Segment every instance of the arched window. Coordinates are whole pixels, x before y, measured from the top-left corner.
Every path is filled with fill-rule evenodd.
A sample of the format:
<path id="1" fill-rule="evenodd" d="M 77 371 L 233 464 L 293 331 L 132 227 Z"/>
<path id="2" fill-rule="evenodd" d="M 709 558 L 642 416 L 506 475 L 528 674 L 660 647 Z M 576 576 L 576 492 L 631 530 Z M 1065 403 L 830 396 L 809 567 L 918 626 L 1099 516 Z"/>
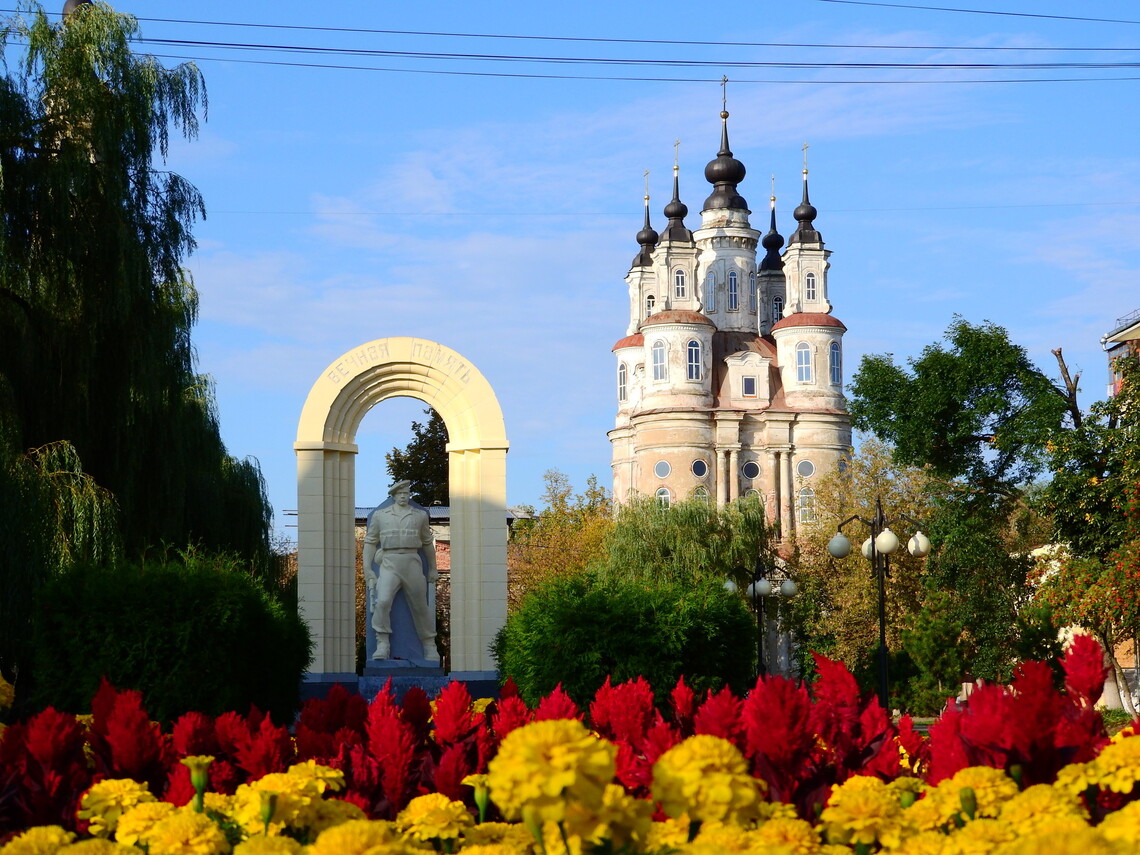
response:
<path id="1" fill-rule="evenodd" d="M 698 486 L 693 493 L 694 498 L 699 500 L 708 506 L 709 500 L 709 492 L 704 486 Z"/>
<path id="2" fill-rule="evenodd" d="M 805 281 L 805 300 L 817 300 L 816 278 L 815 274 L 810 272 L 806 274 Z"/>
<path id="3" fill-rule="evenodd" d="M 671 500 L 671 494 L 667 487 L 660 487 L 655 494 L 656 501 L 661 508 L 668 508 Z"/>
<path id="4" fill-rule="evenodd" d="M 798 518 L 800 523 L 811 523 L 816 520 L 814 491 L 810 488 L 806 487 L 800 490 L 798 496 Z"/>
<path id="5" fill-rule="evenodd" d="M 654 309 L 655 305 L 655 297 L 652 295 L 648 295 L 645 302 L 646 310 L 646 318 L 653 314 Z"/>
<path id="6" fill-rule="evenodd" d="M 739 309 L 739 298 L 738 275 L 734 270 L 728 274 L 728 310 L 735 311 Z"/>
<path id="7" fill-rule="evenodd" d="M 707 311 L 712 312 L 716 310 L 716 282 L 714 273 L 710 270 L 706 278 L 705 295 L 705 303 Z"/>
<path id="8" fill-rule="evenodd" d="M 667 379 L 666 347 L 664 341 L 658 340 L 652 345 L 652 368 L 654 381 L 663 381 Z"/>
<path id="9" fill-rule="evenodd" d="M 687 347 L 687 379 L 693 381 L 698 381 L 702 379 L 701 368 L 701 346 L 699 341 L 695 340 L 689 340 Z"/>
<path id="10" fill-rule="evenodd" d="M 841 385 L 842 381 L 842 363 L 841 348 L 838 342 L 832 342 L 829 349 L 830 353 L 829 363 L 830 369 L 830 379 L 833 384 Z"/>
<path id="11" fill-rule="evenodd" d="M 780 295 L 773 298 L 772 309 L 772 324 L 777 323 L 782 317 L 784 300 Z"/>
<path id="12" fill-rule="evenodd" d="M 675 298 L 686 298 L 686 278 L 685 271 L 681 269 L 677 269 L 674 274 Z"/>
<path id="13" fill-rule="evenodd" d="M 628 371 L 627 366 L 624 362 L 619 365 L 617 379 L 617 387 L 618 401 L 623 402 L 627 400 L 627 387 Z"/>
<path id="14" fill-rule="evenodd" d="M 797 380 L 801 383 L 812 383 L 811 349 L 810 345 L 805 342 L 799 342 L 796 347 Z"/>
<path id="15" fill-rule="evenodd" d="M 749 274 L 749 310 L 752 312 L 756 312 L 758 307 L 757 282 L 756 274 L 754 272 Z"/>

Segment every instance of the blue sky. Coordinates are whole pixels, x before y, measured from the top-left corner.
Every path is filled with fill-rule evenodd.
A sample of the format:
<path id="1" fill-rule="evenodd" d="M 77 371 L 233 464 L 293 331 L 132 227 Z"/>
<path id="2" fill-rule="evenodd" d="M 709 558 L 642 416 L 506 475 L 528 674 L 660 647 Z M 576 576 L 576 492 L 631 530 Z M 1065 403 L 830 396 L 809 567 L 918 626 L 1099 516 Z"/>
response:
<path id="1" fill-rule="evenodd" d="M 296 504 L 293 438 L 307 390 L 334 357 L 373 338 L 411 334 L 439 341 L 469 358 L 497 389 L 512 446 L 508 459 L 508 503 L 538 503 L 544 469 L 561 468 L 580 489 L 591 472 L 608 485 L 614 363 L 610 349 L 627 327 L 626 275 L 640 225 L 644 170 L 649 169 L 653 223 L 662 227 L 676 139 L 680 139 L 681 190 L 694 228 L 708 188 L 702 170 L 719 145 L 720 77 L 727 74 L 732 149 L 750 173 L 741 187 L 759 225 L 766 224 L 770 177 L 774 173 L 780 230 L 787 236 L 800 189 L 801 145 L 808 141 L 812 199 L 832 261 L 830 285 L 835 314 L 845 322 L 848 374 L 866 352 L 906 358 L 940 337 L 954 315 L 1001 324 L 1050 373 L 1057 346 L 1083 375 L 1084 403 L 1103 397 L 1107 373 L 1098 341 L 1118 317 L 1140 307 L 1140 164 L 1137 101 L 1140 67 L 948 68 L 931 63 L 1140 63 L 1140 9 L 1132 2 L 989 0 L 956 6 L 1015 14 L 980 14 L 878 4 L 798 0 L 718 6 L 674 3 L 271 3 L 133 1 L 115 7 L 139 16 L 145 40 L 142 51 L 197 60 L 206 77 L 210 109 L 199 140 L 172 145 L 168 165 L 201 188 L 208 208 L 190 265 L 202 302 L 195 338 L 201 370 L 214 378 L 225 440 L 232 454 L 259 459 L 283 531 Z M 372 410 L 359 433 L 358 505 L 379 502 L 387 484 L 383 453 L 407 442 L 420 402 L 399 399 Z M 705 62 L 678 66 L 428 58 L 407 52 Z M 188 44 L 199 41 L 400 52 L 394 55 L 317 54 Z M 625 43 L 402 34 L 410 32 L 640 40 Z M 372 32 L 221 26 L 221 22 L 390 31 Z M 808 62 L 807 67 L 737 67 L 741 62 Z M 868 67 L 821 67 L 818 63 L 875 63 Z M 1043 17 L 1077 15 L 1113 23 Z"/>

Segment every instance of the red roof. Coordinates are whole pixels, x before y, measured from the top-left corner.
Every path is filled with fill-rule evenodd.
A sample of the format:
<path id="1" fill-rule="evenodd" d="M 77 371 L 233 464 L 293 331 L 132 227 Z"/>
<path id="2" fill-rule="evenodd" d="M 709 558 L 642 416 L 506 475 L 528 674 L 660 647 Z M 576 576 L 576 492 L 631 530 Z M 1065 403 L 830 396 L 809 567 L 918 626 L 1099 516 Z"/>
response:
<path id="1" fill-rule="evenodd" d="M 612 349 L 614 351 L 628 347 L 639 347 L 644 345 L 644 336 L 639 333 L 633 335 L 627 336 L 617 342 Z"/>
<path id="2" fill-rule="evenodd" d="M 714 326 L 713 322 L 706 316 L 699 312 L 688 310 L 668 310 L 658 312 L 650 316 L 640 324 L 642 328 L 653 325 L 672 324 L 696 324 Z"/>
<path id="3" fill-rule="evenodd" d="M 786 328 L 819 326 L 826 327 L 837 327 L 846 331 L 846 326 L 839 320 L 830 314 L 824 313 L 802 312 L 785 317 L 772 326 L 772 332 Z"/>

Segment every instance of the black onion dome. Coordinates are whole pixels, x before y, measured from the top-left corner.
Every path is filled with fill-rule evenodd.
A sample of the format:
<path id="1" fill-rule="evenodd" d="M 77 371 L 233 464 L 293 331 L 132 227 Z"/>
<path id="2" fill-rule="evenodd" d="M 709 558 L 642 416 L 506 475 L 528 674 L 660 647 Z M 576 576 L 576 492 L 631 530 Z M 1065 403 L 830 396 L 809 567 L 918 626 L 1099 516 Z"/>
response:
<path id="1" fill-rule="evenodd" d="M 692 232 L 685 226 L 683 221 L 688 212 L 688 207 L 679 199 L 679 181 L 677 167 L 674 168 L 673 197 L 664 209 L 664 214 L 669 220 L 663 235 L 664 239 L 672 241 L 692 242 Z"/>
<path id="2" fill-rule="evenodd" d="M 771 212 L 770 229 L 761 240 L 761 244 L 767 252 L 760 265 L 760 270 L 777 270 L 782 268 L 783 263 L 778 251 L 784 246 L 784 239 L 777 230 L 774 201 Z"/>
<path id="3" fill-rule="evenodd" d="M 806 169 L 804 173 L 803 196 L 802 203 L 793 210 L 793 217 L 799 223 L 789 242 L 810 241 L 820 241 L 821 237 L 813 222 L 818 213 L 817 209 L 811 203 L 809 197 L 807 174 Z"/>
<path id="4" fill-rule="evenodd" d="M 704 203 L 704 209 L 726 208 L 747 210 L 747 202 L 737 191 L 736 185 L 745 179 L 746 168 L 740 161 L 734 158 L 729 147 L 727 127 L 728 111 L 722 111 L 722 134 L 721 147 L 716 158 L 708 163 L 704 172 L 706 180 L 715 186 L 713 192 Z"/>
<path id="5" fill-rule="evenodd" d="M 644 227 L 637 233 L 636 239 L 641 248 L 632 265 L 633 267 L 646 266 L 652 266 L 652 251 L 659 239 L 659 234 L 651 226 L 649 217 L 648 196 L 646 196 Z"/>

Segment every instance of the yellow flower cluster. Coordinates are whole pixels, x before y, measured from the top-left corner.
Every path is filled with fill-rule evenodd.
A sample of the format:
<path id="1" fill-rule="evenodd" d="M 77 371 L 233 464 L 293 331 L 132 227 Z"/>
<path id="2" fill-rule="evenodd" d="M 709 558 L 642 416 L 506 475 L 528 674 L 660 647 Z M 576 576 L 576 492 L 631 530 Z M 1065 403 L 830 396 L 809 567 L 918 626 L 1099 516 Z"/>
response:
<path id="1" fill-rule="evenodd" d="M 677 818 L 686 813 L 692 821 L 716 821 L 743 824 L 759 818 L 762 782 L 750 775 L 745 759 L 736 747 L 722 738 L 709 735 L 695 735 L 664 752 L 653 768 L 652 794 L 667 815 Z"/>
<path id="2" fill-rule="evenodd" d="M 441 793 L 433 793 L 414 798 L 396 818 L 396 826 L 405 836 L 415 841 L 428 842 L 435 840 L 457 840 L 465 828 L 473 824 L 473 819 L 463 802 L 453 801 Z"/>
<path id="3" fill-rule="evenodd" d="M 277 836 L 287 830 L 295 834 L 314 834 L 350 819 L 365 819 L 363 812 L 351 803 L 324 798 L 325 792 L 339 792 L 344 786 L 343 772 L 308 761 L 292 766 L 286 773 L 270 773 L 251 783 L 239 785 L 227 812 L 244 831 L 250 836 L 266 833 L 266 811 L 269 815 L 268 833 Z"/>
<path id="4" fill-rule="evenodd" d="M 0 673 L 0 710 L 5 710 L 12 706 L 15 698 L 15 690 L 13 685 L 9 682 Z"/>
<path id="5" fill-rule="evenodd" d="M 567 803 L 576 803 L 593 810 L 602 803 L 606 786 L 614 778 L 616 746 L 592 734 L 580 721 L 564 719 L 535 722 L 513 730 L 504 739 L 496 755 L 489 763 L 487 782 L 492 800 L 508 819 L 522 818 L 524 808 L 528 808 L 539 824 L 546 821 L 559 822 L 565 818 Z"/>
<path id="6" fill-rule="evenodd" d="M 130 779 L 106 779 L 93 785 L 81 799 L 78 817 L 89 821 L 89 833 L 96 837 L 107 838 L 113 836 L 121 814 L 141 803 L 157 801 L 145 785 Z"/>

